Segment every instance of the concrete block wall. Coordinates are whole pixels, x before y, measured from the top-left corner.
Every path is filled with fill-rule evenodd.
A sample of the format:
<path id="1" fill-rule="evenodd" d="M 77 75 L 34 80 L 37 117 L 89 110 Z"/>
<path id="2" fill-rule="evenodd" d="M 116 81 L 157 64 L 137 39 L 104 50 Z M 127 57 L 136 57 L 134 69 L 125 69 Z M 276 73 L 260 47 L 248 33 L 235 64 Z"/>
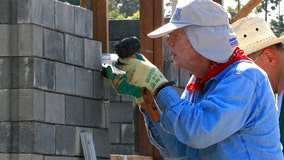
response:
<path id="1" fill-rule="evenodd" d="M 120 20 L 110 19 L 109 22 L 109 50 L 111 53 L 115 52 L 115 51 L 114 47 L 116 43 L 124 38 L 131 36 L 137 36 L 135 37 L 139 38 L 139 28 L 140 24 L 139 23 L 139 19 L 129 20 Z"/>
<path id="2" fill-rule="evenodd" d="M 132 97 L 118 95 L 102 77 L 100 72 L 101 66 L 101 43 L 92 39 L 92 13 L 88 10 L 54 0 L 1 0 L 0 5 L 0 99 L 1 104 L 0 123 L 0 159 L 7 160 L 29 159 L 46 160 L 82 160 L 83 156 L 79 133 L 85 131 L 92 132 L 98 159 L 108 159 L 110 154 L 136 154 L 135 150 L 137 143 L 135 144 L 139 130 L 137 130 L 137 107 Z M 113 52 L 113 47 L 116 42 L 128 36 L 139 36 L 139 20 L 128 21 L 110 21 L 110 51 Z M 164 60 L 165 74 L 169 80 L 175 80 L 178 92 L 185 86 L 188 74 L 181 70 L 174 70 L 170 64 L 169 58 L 165 53 Z"/>
<path id="3" fill-rule="evenodd" d="M 111 154 L 118 154 L 127 155 L 140 154 L 135 152 L 135 148 L 137 144 L 135 141 L 135 133 L 135 128 L 138 124 L 138 117 L 134 114 L 139 114 L 137 108 L 136 104 L 133 97 L 121 95 L 117 94 L 113 88 L 109 85 L 110 101 L 109 115 L 110 129 L 110 150 Z M 109 49 L 110 53 L 115 53 L 114 48 L 115 44 L 122 39 L 126 37 L 133 36 L 139 37 L 139 20 L 109 20 Z"/>
<path id="4" fill-rule="evenodd" d="M 110 154 L 109 109 L 109 86 L 101 75 L 101 62 L 102 46 L 101 42 L 92 40 L 93 29 L 92 11 L 54 0 L 0 0 L 0 7 L 0 120 L 0 160 L 84 160 L 80 136 L 80 132 L 91 132 L 93 136 L 97 159 L 109 159 Z"/>

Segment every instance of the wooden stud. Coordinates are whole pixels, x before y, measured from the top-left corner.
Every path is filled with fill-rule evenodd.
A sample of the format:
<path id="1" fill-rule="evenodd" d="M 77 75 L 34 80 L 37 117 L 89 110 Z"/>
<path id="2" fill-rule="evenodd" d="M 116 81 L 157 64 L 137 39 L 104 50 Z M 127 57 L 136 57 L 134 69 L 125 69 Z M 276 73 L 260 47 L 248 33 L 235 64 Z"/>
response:
<path id="1" fill-rule="evenodd" d="M 91 3 L 93 14 L 93 39 L 98 41 L 102 42 L 102 52 L 104 53 L 108 53 L 109 51 L 109 32 L 108 13 L 108 0 L 92 0 Z"/>

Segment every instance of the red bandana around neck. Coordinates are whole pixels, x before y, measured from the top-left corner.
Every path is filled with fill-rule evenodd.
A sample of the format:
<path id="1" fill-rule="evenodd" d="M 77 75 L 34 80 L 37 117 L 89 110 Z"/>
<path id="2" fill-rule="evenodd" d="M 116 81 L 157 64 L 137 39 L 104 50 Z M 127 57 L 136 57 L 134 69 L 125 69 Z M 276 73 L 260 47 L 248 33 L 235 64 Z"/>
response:
<path id="1" fill-rule="evenodd" d="M 226 63 L 222 63 L 212 62 L 208 70 L 205 75 L 202 79 L 198 78 L 193 82 L 189 83 L 186 87 L 186 89 L 187 91 L 192 90 L 202 90 L 206 81 L 207 81 L 212 77 L 216 75 L 226 68 L 231 64 L 239 60 L 245 59 L 248 60 L 253 61 L 245 55 L 243 50 L 238 47 L 237 47 L 234 52 Z"/>

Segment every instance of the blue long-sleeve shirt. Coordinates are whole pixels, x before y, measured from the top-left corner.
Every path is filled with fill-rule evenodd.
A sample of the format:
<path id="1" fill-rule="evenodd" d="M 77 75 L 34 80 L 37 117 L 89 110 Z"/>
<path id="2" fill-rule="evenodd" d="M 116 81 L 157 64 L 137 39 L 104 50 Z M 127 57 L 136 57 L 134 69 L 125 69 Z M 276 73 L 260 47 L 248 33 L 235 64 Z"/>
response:
<path id="1" fill-rule="evenodd" d="M 149 138 L 152 144 L 156 146 L 160 151 L 161 155 L 166 159 L 222 160 L 273 160 L 283 160 L 283 155 L 281 149 L 278 121 L 278 116 L 273 93 L 269 81 L 265 72 L 258 67 L 252 62 L 245 60 L 241 60 L 232 64 L 224 70 L 206 82 L 203 91 L 189 91 L 185 90 L 181 98 L 172 87 L 165 87 L 157 94 L 156 101 L 161 109 L 161 120 L 157 121 L 152 121 L 148 113 L 144 113 L 145 120 Z"/>

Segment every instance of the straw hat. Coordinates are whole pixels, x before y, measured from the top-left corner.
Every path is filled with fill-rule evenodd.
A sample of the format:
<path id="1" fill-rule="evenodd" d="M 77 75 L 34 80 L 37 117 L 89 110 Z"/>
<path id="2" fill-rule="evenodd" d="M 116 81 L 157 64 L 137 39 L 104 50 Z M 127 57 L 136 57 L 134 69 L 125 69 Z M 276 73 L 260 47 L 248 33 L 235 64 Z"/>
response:
<path id="1" fill-rule="evenodd" d="M 170 20 L 170 22 L 164 25 L 148 34 L 148 38 L 156 38 L 164 36 L 173 31 L 180 28 L 184 28 L 188 38 L 192 45 L 195 50 L 203 56 L 211 60 L 219 63 L 223 63 L 227 62 L 229 58 L 232 54 L 236 47 L 238 42 L 235 34 L 229 24 L 229 14 L 222 6 L 217 3 L 210 0 L 179 0 L 176 6 L 175 12 L 173 14 Z"/>
<path id="2" fill-rule="evenodd" d="M 239 42 L 239 47 L 243 49 L 247 55 L 248 55 L 262 49 L 267 47 L 284 41 L 284 36 L 277 38 L 266 21 L 262 18 L 258 17 L 246 17 L 237 21 L 231 25 L 238 38 Z"/>

